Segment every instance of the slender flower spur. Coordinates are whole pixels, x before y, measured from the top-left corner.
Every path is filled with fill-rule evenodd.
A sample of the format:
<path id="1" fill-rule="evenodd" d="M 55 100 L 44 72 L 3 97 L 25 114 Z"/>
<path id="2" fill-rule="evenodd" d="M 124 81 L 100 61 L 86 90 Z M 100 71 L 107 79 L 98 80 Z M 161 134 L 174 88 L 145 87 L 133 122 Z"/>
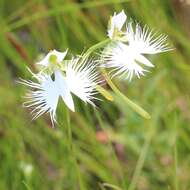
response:
<path id="1" fill-rule="evenodd" d="M 83 101 L 90 104 L 94 105 L 93 101 L 97 92 L 96 90 L 96 86 L 99 82 L 99 76 L 96 70 L 96 65 L 93 60 L 86 60 L 81 63 L 80 61 L 80 57 L 74 58 L 70 60 L 63 60 L 68 52 L 60 52 L 53 50 L 48 53 L 43 60 L 37 63 L 37 64 L 42 66 L 42 69 L 39 73 L 35 74 L 31 72 L 33 76 L 38 82 L 34 82 L 30 80 L 25 80 L 21 79 L 19 82 L 29 87 L 30 89 L 26 95 L 28 101 L 24 103 L 25 107 L 33 108 L 32 109 L 33 120 L 45 113 L 49 112 L 53 127 L 56 120 L 56 110 L 59 98 L 60 96 L 64 102 L 70 110 L 75 111 L 73 99 L 71 93 L 77 96 Z"/>
<path id="2" fill-rule="evenodd" d="M 126 21 L 127 17 L 123 11 L 116 15 L 111 18 L 111 25 L 108 30 L 108 35 L 111 39 L 111 43 L 104 48 L 102 55 L 104 61 L 103 66 L 109 68 L 114 68 L 110 73 L 114 73 L 113 76 L 118 76 L 127 79 L 131 80 L 135 74 L 138 78 L 149 70 L 144 69 L 143 65 L 147 67 L 155 67 L 144 55 L 151 54 L 155 54 L 172 50 L 166 41 L 168 36 L 162 34 L 157 36 L 155 33 L 146 26 L 142 27 L 137 23 L 134 30 L 132 21 L 126 23 L 126 27 L 125 31 L 115 32 L 114 34 L 114 28 L 121 30 L 122 27 Z"/>

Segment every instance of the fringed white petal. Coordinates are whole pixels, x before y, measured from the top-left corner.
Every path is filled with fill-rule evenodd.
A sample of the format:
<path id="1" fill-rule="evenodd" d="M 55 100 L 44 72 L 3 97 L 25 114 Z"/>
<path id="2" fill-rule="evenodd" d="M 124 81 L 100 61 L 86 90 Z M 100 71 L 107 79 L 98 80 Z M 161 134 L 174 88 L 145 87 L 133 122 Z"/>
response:
<path id="1" fill-rule="evenodd" d="M 65 68 L 66 72 L 66 81 L 70 91 L 77 96 L 82 100 L 87 103 L 93 104 L 92 99 L 96 98 L 94 96 L 96 93 L 96 85 L 100 82 L 99 80 L 99 76 L 96 70 L 96 68 L 97 64 L 93 61 L 92 60 L 88 60 L 82 63 L 79 62 L 79 59 L 74 59 L 70 61 L 69 61 Z"/>
<path id="2" fill-rule="evenodd" d="M 19 82 L 31 88 L 26 95 L 26 97 L 28 100 L 28 101 L 24 103 L 24 106 L 32 108 L 32 111 L 33 119 L 39 118 L 38 117 L 47 112 L 49 113 L 51 118 L 52 124 L 55 122 L 56 122 L 56 110 L 58 102 L 59 96 L 59 90 L 55 84 L 55 83 L 51 78 L 50 76 L 43 74 L 44 75 L 36 76 L 37 79 L 38 77 L 38 82 L 35 82 L 37 83 L 30 81 L 22 80 Z"/>
<path id="3" fill-rule="evenodd" d="M 172 50 L 172 49 L 166 41 L 167 41 L 167 35 L 163 35 L 163 34 L 157 36 L 155 32 L 154 34 L 153 30 L 151 30 L 145 25 L 143 28 L 138 24 L 137 23 L 134 31 L 133 27 L 133 23 L 131 22 L 130 21 L 127 25 L 127 29 L 126 36 L 128 40 L 129 44 L 129 46 L 135 50 L 137 52 L 141 54 L 155 54 Z"/>

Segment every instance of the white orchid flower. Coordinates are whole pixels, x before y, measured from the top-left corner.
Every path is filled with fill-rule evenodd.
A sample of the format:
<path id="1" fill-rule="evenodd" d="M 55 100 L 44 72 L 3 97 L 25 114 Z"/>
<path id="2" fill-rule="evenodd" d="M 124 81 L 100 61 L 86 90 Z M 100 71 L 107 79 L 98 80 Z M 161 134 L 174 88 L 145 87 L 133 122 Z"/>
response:
<path id="1" fill-rule="evenodd" d="M 162 35 L 156 36 L 155 32 L 154 34 L 146 25 L 143 29 L 138 23 L 136 26 L 135 30 L 133 29 L 132 22 L 131 22 L 127 24 L 127 28 L 125 34 L 127 36 L 125 36 L 128 41 L 128 43 L 123 43 L 125 42 L 119 41 L 113 42 L 106 47 L 103 52 L 103 56 L 104 62 L 103 66 L 109 68 L 113 68 L 112 73 L 114 73 L 113 76 L 118 76 L 127 79 L 131 80 L 133 76 L 134 75 L 136 75 L 139 79 L 141 75 L 144 75 L 147 70 L 143 68 L 145 67 L 143 66 L 150 67 L 154 67 L 154 65 L 144 56 L 147 54 L 155 54 L 172 50 L 166 41 L 167 40 L 167 36 L 166 35 Z"/>
<path id="2" fill-rule="evenodd" d="M 100 82 L 98 74 L 96 71 L 96 64 L 91 60 L 87 60 L 82 63 L 78 62 L 81 60 L 78 58 L 75 59 L 69 60 L 65 63 L 64 67 L 64 71 L 55 67 L 55 70 L 53 72 L 53 77 L 47 73 L 33 74 L 37 81 L 38 82 L 29 81 L 20 79 L 22 80 L 19 82 L 31 88 L 30 89 L 25 97 L 29 100 L 23 105 L 32 109 L 33 119 L 35 119 L 47 112 L 49 113 L 53 126 L 56 121 L 56 110 L 58 102 L 60 96 L 64 102 L 71 111 L 75 111 L 73 99 L 71 92 L 77 96 L 86 103 L 94 104 L 92 100 L 95 99 L 96 89 L 96 85 Z M 46 55 L 45 60 L 40 61 L 48 65 L 47 57 Z M 57 52 L 55 50 L 55 54 L 50 54 L 56 56 Z M 60 58 L 59 61 L 63 61 Z M 64 56 L 61 57 L 64 58 Z"/>
<path id="3" fill-rule="evenodd" d="M 115 13 L 114 12 L 114 16 L 111 17 L 108 28 L 108 34 L 109 38 L 114 39 L 114 38 L 119 36 L 122 28 L 124 24 L 126 21 L 127 17 L 123 10 L 121 12 L 117 14 Z"/>

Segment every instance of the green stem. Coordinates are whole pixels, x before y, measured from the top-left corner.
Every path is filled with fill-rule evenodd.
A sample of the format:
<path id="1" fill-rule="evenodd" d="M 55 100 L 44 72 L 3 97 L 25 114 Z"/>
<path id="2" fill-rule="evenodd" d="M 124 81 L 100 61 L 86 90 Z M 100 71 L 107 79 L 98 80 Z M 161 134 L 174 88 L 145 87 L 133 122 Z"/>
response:
<path id="1" fill-rule="evenodd" d="M 72 132 L 71 128 L 70 119 L 69 111 L 66 107 L 66 119 L 68 134 L 68 136 L 69 148 L 72 153 L 72 145 L 73 147 L 72 142 Z"/>
<path id="2" fill-rule="evenodd" d="M 177 142 L 175 142 L 174 149 L 174 157 L 175 171 L 175 190 L 178 190 L 179 189 L 179 185 L 177 175 L 178 177 L 177 173 L 178 167 L 178 157 L 177 146 Z"/>
<path id="3" fill-rule="evenodd" d="M 71 154 L 72 160 L 73 158 L 74 165 L 76 169 L 78 179 L 79 183 L 79 186 L 81 190 L 85 190 L 85 187 L 81 177 L 80 170 L 79 166 L 78 165 L 75 153 L 74 147 L 72 141 L 72 132 L 70 118 L 69 110 L 66 107 L 66 120 L 68 133 L 68 137 L 69 149 Z"/>
<path id="4" fill-rule="evenodd" d="M 109 38 L 106 39 L 92 46 L 87 50 L 83 56 L 82 61 L 83 61 L 88 58 L 90 54 L 98 49 L 102 48 L 103 47 L 111 41 Z"/>
<path id="5" fill-rule="evenodd" d="M 114 92 L 122 98 L 130 107 L 140 115 L 145 118 L 148 119 L 152 118 L 151 117 L 145 110 L 136 104 L 123 94 L 114 84 L 104 70 L 103 69 L 103 73 L 105 78 L 107 82 Z"/>
<path id="6" fill-rule="evenodd" d="M 177 113 L 175 113 L 174 128 L 175 126 L 175 135 L 174 150 L 174 172 L 175 170 L 174 178 L 175 190 L 179 190 L 179 186 L 178 173 L 178 150 L 177 146 L 178 134 L 178 130 L 177 117 Z"/>

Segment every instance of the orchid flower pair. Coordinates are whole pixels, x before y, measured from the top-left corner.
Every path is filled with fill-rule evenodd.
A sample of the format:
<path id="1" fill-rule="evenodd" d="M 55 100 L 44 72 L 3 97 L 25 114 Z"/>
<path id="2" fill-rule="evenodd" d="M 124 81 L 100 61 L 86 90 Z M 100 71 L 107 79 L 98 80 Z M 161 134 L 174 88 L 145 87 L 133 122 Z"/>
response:
<path id="1" fill-rule="evenodd" d="M 72 94 L 74 94 L 84 102 L 94 105 L 93 100 L 97 98 L 94 96 L 98 93 L 97 86 L 101 84 L 100 75 L 97 68 L 110 68 L 112 76 L 118 76 L 130 80 L 131 80 L 134 74 L 139 78 L 147 70 L 143 68 L 143 64 L 148 67 L 153 67 L 153 64 L 143 55 L 148 54 L 155 54 L 171 50 L 171 49 L 166 42 L 167 36 L 163 35 L 156 37 L 150 29 L 146 26 L 142 29 L 139 24 L 137 24 L 134 31 L 132 21 L 126 23 L 127 17 L 123 10 L 118 14 L 115 13 L 110 19 L 108 33 L 109 40 L 106 41 L 106 44 L 100 42 L 100 44 L 104 44 L 104 46 L 97 46 L 97 48 L 103 48 L 101 55 L 101 61 L 90 59 L 88 55 L 94 52 L 83 53 L 83 55 L 74 57 L 70 60 L 66 60 L 67 51 L 61 52 L 54 50 L 50 51 L 42 60 L 36 63 L 42 69 L 36 74 L 31 72 L 37 83 L 30 80 L 25 80 L 21 79 L 19 82 L 29 87 L 30 89 L 26 95 L 28 101 L 24 103 L 24 106 L 32 108 L 33 120 L 45 113 L 49 113 L 53 126 L 56 121 L 56 111 L 59 99 L 60 96 L 69 109 L 74 112 L 75 110 Z M 122 29 L 126 22 L 125 30 Z M 95 48 L 90 48 L 94 50 Z"/>

